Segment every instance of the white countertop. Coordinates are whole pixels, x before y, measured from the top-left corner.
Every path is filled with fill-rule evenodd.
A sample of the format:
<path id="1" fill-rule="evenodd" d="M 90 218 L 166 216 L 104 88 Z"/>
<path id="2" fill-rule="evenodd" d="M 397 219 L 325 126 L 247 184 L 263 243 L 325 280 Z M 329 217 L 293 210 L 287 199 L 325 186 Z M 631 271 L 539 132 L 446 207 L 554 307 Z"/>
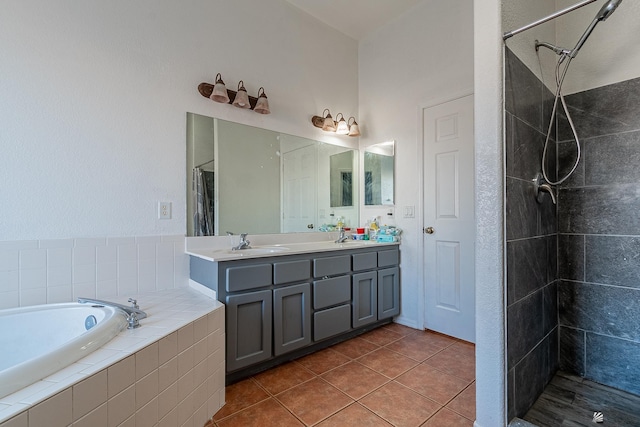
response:
<path id="1" fill-rule="evenodd" d="M 308 242 L 297 242 L 278 244 L 251 245 L 251 249 L 233 250 L 229 248 L 221 248 L 217 247 L 211 248 L 198 247 L 185 249 L 188 255 L 195 256 L 210 261 L 225 261 L 243 259 L 269 257 L 308 253 L 355 249 L 367 247 L 399 246 L 399 242 L 394 242 L 384 243 L 375 241 L 361 240 L 348 240 L 343 243 L 336 243 L 332 241 Z"/>

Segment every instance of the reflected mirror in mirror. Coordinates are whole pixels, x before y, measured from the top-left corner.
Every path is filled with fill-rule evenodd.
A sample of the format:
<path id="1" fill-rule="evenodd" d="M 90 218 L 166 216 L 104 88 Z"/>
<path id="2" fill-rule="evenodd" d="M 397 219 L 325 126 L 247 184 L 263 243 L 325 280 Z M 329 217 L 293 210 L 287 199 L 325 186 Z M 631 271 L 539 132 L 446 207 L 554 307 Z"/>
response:
<path id="1" fill-rule="evenodd" d="M 235 233 L 268 234 L 295 232 L 313 232 L 335 223 L 337 217 L 342 217 L 345 224 L 357 224 L 359 218 L 357 196 L 358 180 L 357 157 L 353 149 L 187 112 L 187 235 L 192 236 L 225 235 L 227 231 Z"/>
<path id="2" fill-rule="evenodd" d="M 365 148 L 364 157 L 364 190 L 365 205 L 394 205 L 394 155 L 395 145 L 394 141 L 390 141 L 373 145 Z"/>

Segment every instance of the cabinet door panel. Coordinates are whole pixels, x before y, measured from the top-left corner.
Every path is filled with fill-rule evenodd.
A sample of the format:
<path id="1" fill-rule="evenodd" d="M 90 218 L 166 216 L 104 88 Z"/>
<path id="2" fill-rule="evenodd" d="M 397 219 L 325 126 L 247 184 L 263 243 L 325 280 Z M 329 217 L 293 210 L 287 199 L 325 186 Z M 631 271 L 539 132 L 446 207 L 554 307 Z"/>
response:
<path id="1" fill-rule="evenodd" d="M 257 288 L 269 286 L 272 284 L 272 264 L 259 264 L 257 265 L 247 265 L 236 267 L 230 267 L 226 269 L 226 292 L 234 292 Z"/>
<path id="2" fill-rule="evenodd" d="M 377 271 L 355 274 L 352 277 L 352 295 L 353 299 L 352 314 L 352 326 L 355 328 L 371 323 L 377 320 Z"/>
<path id="3" fill-rule="evenodd" d="M 272 353 L 272 294 L 271 290 L 266 290 L 239 295 L 230 296 L 226 297 L 226 317 L 227 323 L 226 327 L 227 347 L 227 371 L 230 372 L 270 358 Z"/>
<path id="4" fill-rule="evenodd" d="M 314 312 L 314 341 L 318 341 L 349 331 L 351 324 L 351 304 L 345 304 L 343 305 L 320 311 Z"/>
<path id="5" fill-rule="evenodd" d="M 313 305 L 316 310 L 351 301 L 351 279 L 349 275 L 337 277 L 316 281 L 313 283 Z"/>
<path id="6" fill-rule="evenodd" d="M 400 310 L 399 293 L 399 267 L 395 267 L 378 271 L 378 319 L 382 319 L 392 317 L 398 315 Z"/>
<path id="7" fill-rule="evenodd" d="M 395 266 L 399 264 L 399 252 L 396 248 L 392 250 L 384 250 L 378 252 L 378 267 L 388 267 Z"/>
<path id="8" fill-rule="evenodd" d="M 274 354 L 277 356 L 285 353 L 308 345 L 311 341 L 311 304 L 310 300 L 311 294 L 309 283 L 300 284 L 276 289 L 273 291 L 274 307 Z"/>

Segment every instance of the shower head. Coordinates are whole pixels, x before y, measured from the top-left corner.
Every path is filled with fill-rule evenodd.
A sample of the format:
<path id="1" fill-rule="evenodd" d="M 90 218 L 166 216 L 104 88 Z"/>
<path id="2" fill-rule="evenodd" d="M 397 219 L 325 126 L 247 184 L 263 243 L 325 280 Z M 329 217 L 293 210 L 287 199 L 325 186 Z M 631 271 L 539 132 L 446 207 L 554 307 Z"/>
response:
<path id="1" fill-rule="evenodd" d="M 622 0 L 609 0 L 600 10 L 596 16 L 597 21 L 603 21 L 607 19 L 615 10 L 618 7 Z"/>
<path id="2" fill-rule="evenodd" d="M 615 10 L 618 7 L 622 0 L 609 0 L 600 10 L 587 29 L 581 37 L 575 46 L 571 51 L 569 56 L 574 59 L 578 52 L 586 41 L 598 23 L 607 19 Z"/>

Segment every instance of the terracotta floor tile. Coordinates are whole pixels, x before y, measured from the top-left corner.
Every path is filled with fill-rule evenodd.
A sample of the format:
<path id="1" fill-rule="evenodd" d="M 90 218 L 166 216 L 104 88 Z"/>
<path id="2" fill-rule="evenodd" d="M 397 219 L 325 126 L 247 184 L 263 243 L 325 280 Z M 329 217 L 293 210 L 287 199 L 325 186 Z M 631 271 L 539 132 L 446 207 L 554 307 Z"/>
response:
<path id="1" fill-rule="evenodd" d="M 421 343 L 429 347 L 443 349 L 448 347 L 458 342 L 458 340 L 454 338 L 438 333 L 431 331 L 427 330 L 422 332 L 418 332 L 409 336 L 409 338 Z"/>
<path id="2" fill-rule="evenodd" d="M 360 358 L 357 361 L 370 368 L 392 379 L 398 376 L 419 364 L 416 361 L 400 354 L 384 348 L 379 349 Z"/>
<path id="3" fill-rule="evenodd" d="M 452 345 L 423 362 L 449 374 L 471 381 L 475 380 L 475 350 L 473 353 L 464 347 L 457 345 Z"/>
<path id="4" fill-rule="evenodd" d="M 300 364 L 314 373 L 319 375 L 332 369 L 349 362 L 350 358 L 330 348 L 328 348 L 298 359 L 296 362 Z"/>
<path id="5" fill-rule="evenodd" d="M 418 394 L 395 382 L 391 382 L 363 398 L 358 402 L 396 427 L 412 426 L 413 427 L 418 426 L 440 409 L 440 405 Z"/>
<path id="6" fill-rule="evenodd" d="M 357 337 L 352 339 L 333 346 L 332 349 L 341 353 L 353 359 L 358 358 L 379 348 L 380 346 L 376 344 L 370 342 L 359 337 Z"/>
<path id="7" fill-rule="evenodd" d="M 445 373 L 425 364 L 421 364 L 398 377 L 396 381 L 421 394 L 443 405 L 447 403 L 467 387 L 471 382 Z"/>
<path id="8" fill-rule="evenodd" d="M 217 422 L 217 426 L 222 427 L 254 427 L 277 426 L 279 427 L 300 426 L 304 425 L 278 402 L 272 397 L 257 404 Z"/>
<path id="9" fill-rule="evenodd" d="M 354 402 L 351 398 L 323 380 L 317 378 L 290 389 L 276 396 L 281 403 L 298 418 L 308 425 L 312 425 L 330 416 Z"/>
<path id="10" fill-rule="evenodd" d="M 356 402 L 317 425 L 319 427 L 360 427 L 364 426 L 371 427 L 389 427 L 391 425 Z"/>
<path id="11" fill-rule="evenodd" d="M 388 382 L 388 378 L 355 361 L 353 361 L 330 371 L 322 375 L 323 378 L 337 388 L 348 395 L 352 398 L 357 400 Z"/>
<path id="12" fill-rule="evenodd" d="M 284 391 L 303 382 L 308 381 L 316 376 L 300 364 L 295 362 L 292 362 L 267 370 L 253 377 L 265 390 L 274 395 Z"/>
<path id="13" fill-rule="evenodd" d="M 226 403 L 213 417 L 214 421 L 221 419 L 270 397 L 263 389 L 251 378 L 239 382 L 228 386 L 225 388 L 225 397 Z"/>
<path id="14" fill-rule="evenodd" d="M 458 413 L 471 420 L 475 420 L 476 412 L 476 401 L 475 382 L 474 382 L 469 386 L 461 393 L 452 400 L 446 407 Z"/>
<path id="15" fill-rule="evenodd" d="M 443 408 L 425 423 L 421 427 L 473 427 L 473 421 L 467 419 L 445 408 Z"/>
<path id="16" fill-rule="evenodd" d="M 360 335 L 361 338 L 378 345 L 382 346 L 386 345 L 403 337 L 404 336 L 389 329 L 382 328 L 378 328 L 364 334 Z"/>
<path id="17" fill-rule="evenodd" d="M 413 334 L 417 332 L 423 332 L 416 329 L 396 323 L 391 323 L 382 327 L 382 328 L 399 334 L 403 336 L 405 336 Z"/>
<path id="18" fill-rule="evenodd" d="M 412 335 L 411 336 L 407 336 L 399 340 L 392 342 L 384 347 L 388 349 L 400 353 L 417 361 L 421 362 L 434 355 L 438 352 L 443 350 L 442 348 L 432 345 L 427 344 L 418 339 L 414 339 Z"/>

